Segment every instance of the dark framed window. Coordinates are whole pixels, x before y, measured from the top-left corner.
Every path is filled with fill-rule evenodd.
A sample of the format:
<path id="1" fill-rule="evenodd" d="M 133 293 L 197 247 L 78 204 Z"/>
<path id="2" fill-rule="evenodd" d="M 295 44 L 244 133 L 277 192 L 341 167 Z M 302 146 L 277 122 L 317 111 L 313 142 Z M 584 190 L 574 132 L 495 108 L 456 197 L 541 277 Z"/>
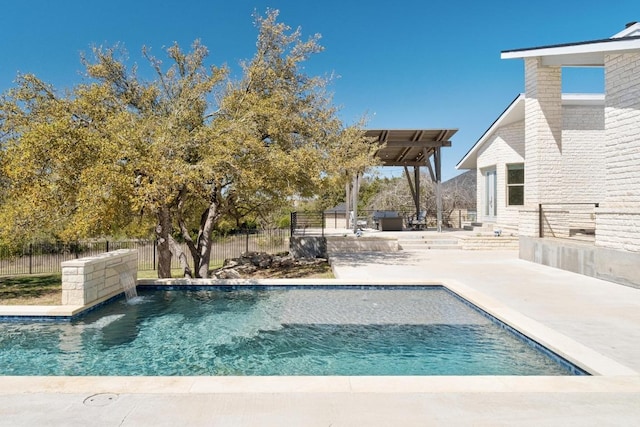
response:
<path id="1" fill-rule="evenodd" d="M 524 205 L 524 166 L 523 162 L 518 164 L 507 164 L 507 206 L 513 206 Z"/>

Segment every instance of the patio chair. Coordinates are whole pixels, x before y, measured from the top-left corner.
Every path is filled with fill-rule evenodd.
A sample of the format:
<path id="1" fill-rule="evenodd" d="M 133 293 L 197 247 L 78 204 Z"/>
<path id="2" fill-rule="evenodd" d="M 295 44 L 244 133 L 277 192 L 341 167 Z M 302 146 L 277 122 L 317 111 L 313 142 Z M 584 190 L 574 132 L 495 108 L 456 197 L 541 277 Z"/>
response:
<path id="1" fill-rule="evenodd" d="M 419 230 L 423 228 L 426 228 L 426 220 L 427 212 L 425 211 L 420 211 L 418 215 L 417 216 L 413 216 L 409 219 L 408 224 L 413 230 Z"/>

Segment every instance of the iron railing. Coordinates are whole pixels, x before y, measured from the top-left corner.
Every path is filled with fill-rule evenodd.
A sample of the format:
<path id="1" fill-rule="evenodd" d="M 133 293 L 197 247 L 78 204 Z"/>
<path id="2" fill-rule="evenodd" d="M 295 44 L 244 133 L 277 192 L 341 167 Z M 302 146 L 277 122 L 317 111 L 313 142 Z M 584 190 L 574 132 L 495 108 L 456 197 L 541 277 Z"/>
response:
<path id="1" fill-rule="evenodd" d="M 307 211 L 305 212 L 291 212 L 290 217 L 290 231 L 291 235 L 305 235 L 309 234 L 316 235 L 324 235 L 325 223 L 325 217 L 324 212 L 319 212 Z"/>
<path id="2" fill-rule="evenodd" d="M 119 249 L 136 249 L 138 253 L 138 270 L 156 270 L 158 259 L 156 242 L 152 240 L 125 240 L 119 241 L 99 240 L 72 243 L 71 244 L 58 242 L 51 243 L 35 242 L 15 248 L 0 246 L 0 276 L 34 274 L 57 273 L 61 271 L 61 262 L 94 255 Z M 213 238 L 210 264 L 212 268 L 223 263 L 225 259 L 240 257 L 244 252 L 262 252 L 273 253 L 288 252 L 290 232 L 287 228 L 265 231 L 246 231 L 232 235 L 222 236 Z M 179 262 L 176 257 L 172 257 L 172 269 L 180 268 Z M 189 259 L 189 251 L 187 245 L 183 242 L 182 249 Z"/>
<path id="3" fill-rule="evenodd" d="M 353 219 L 342 212 L 333 212 L 305 211 L 305 212 L 291 212 L 291 235 L 324 235 L 325 231 L 335 229 L 353 229 Z M 415 216 L 415 209 L 405 207 L 395 210 L 358 210 L 356 225 L 362 228 L 378 228 L 380 216 L 395 216 L 403 218 L 406 225 L 410 224 L 410 219 Z M 476 222 L 476 210 L 456 209 L 443 215 L 443 228 L 462 228 L 466 222 Z M 437 227 L 436 213 L 428 211 L 425 221 L 427 227 Z"/>
<path id="4" fill-rule="evenodd" d="M 578 240 L 585 240 L 590 241 L 595 239 L 596 229 L 596 210 L 599 206 L 599 203 L 567 203 L 553 204 L 549 203 L 547 204 L 539 204 L 539 215 L 538 222 L 540 238 L 547 237 L 564 238 Z"/>

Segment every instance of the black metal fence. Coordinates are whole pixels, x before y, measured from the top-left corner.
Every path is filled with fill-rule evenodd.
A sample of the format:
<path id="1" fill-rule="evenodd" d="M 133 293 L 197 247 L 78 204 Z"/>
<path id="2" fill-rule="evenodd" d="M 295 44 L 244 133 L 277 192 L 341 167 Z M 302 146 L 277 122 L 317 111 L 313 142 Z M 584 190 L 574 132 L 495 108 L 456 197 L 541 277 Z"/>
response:
<path id="1" fill-rule="evenodd" d="M 596 209 L 600 205 L 597 203 L 564 203 L 560 204 L 539 204 L 539 237 L 569 238 L 579 240 L 594 240 L 596 231 Z"/>
<path id="2" fill-rule="evenodd" d="M 349 229 L 353 228 L 353 219 L 342 212 L 331 211 L 325 212 L 311 211 L 313 212 L 291 212 L 291 235 L 300 235 L 317 234 L 324 235 L 325 229 L 329 230 L 334 229 Z M 415 216 L 415 209 L 405 208 L 391 211 L 377 210 L 359 210 L 356 225 L 363 228 L 370 228 L 377 229 L 379 224 L 379 218 L 382 216 L 388 216 L 401 217 L 406 225 L 410 224 L 411 218 Z M 457 209 L 443 213 L 443 228 L 461 228 L 467 223 L 476 222 L 476 210 Z M 425 223 L 427 227 L 437 227 L 437 221 L 435 212 L 427 212 Z"/>
<path id="3" fill-rule="evenodd" d="M 325 214 L 322 212 L 291 212 L 290 219 L 290 234 L 293 235 L 317 234 L 324 235 L 325 221 Z"/>
<path id="4" fill-rule="evenodd" d="M 155 241 L 149 240 L 130 240 L 116 241 L 100 240 L 77 242 L 72 244 L 35 242 L 16 248 L 0 246 L 0 276 L 52 273 L 57 273 L 61 271 L 61 262 L 121 249 L 136 249 L 138 253 L 138 270 L 155 270 L 157 266 L 157 246 Z M 239 257 L 243 252 L 258 251 L 272 253 L 285 252 L 289 250 L 290 229 L 277 229 L 257 232 L 249 231 L 232 235 L 222 236 L 214 238 L 212 247 L 210 264 L 212 268 L 221 264 L 225 259 Z M 172 268 L 180 268 L 178 260 L 173 256 L 172 261 Z M 189 252 L 186 244 L 182 244 L 183 251 L 189 256 Z"/>

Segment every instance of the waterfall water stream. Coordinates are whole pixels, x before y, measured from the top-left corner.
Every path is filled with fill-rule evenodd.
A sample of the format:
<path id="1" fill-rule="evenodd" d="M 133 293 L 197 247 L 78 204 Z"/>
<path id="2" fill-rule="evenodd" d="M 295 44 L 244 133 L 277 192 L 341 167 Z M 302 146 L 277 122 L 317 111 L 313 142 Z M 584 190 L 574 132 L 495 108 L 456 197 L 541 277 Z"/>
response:
<path id="1" fill-rule="evenodd" d="M 127 301 L 129 301 L 137 296 L 136 281 L 133 276 L 126 268 L 126 264 L 119 264 L 112 267 L 119 273 L 120 279 L 125 295 Z"/>

